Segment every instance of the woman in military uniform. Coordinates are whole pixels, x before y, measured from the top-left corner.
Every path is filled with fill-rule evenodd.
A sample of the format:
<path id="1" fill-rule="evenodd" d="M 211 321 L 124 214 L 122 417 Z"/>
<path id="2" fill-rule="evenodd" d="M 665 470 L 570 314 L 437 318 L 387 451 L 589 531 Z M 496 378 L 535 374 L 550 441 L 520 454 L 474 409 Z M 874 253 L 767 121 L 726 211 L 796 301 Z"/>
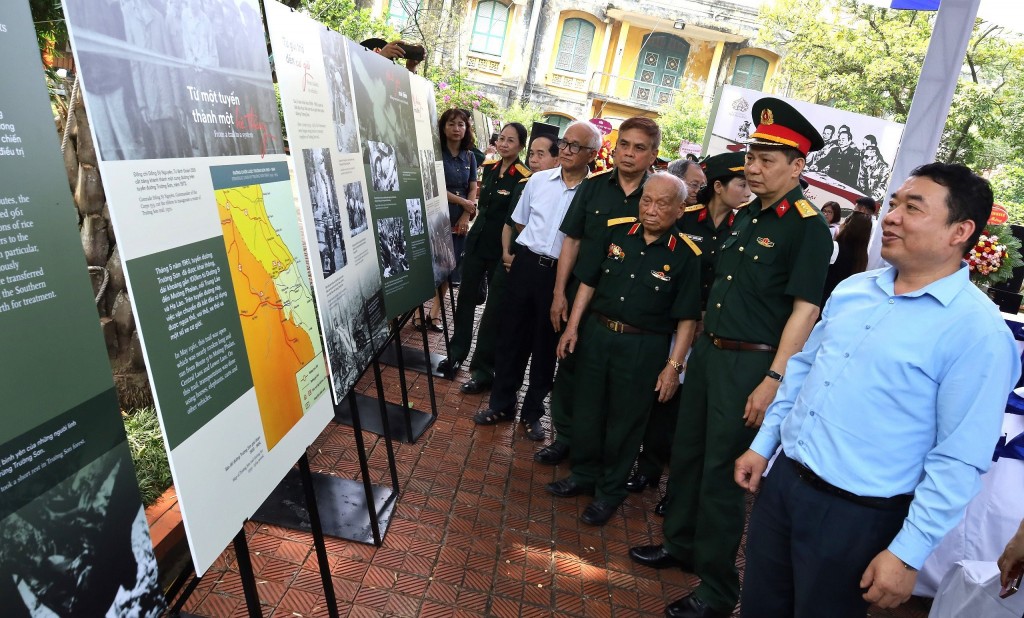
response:
<path id="1" fill-rule="evenodd" d="M 462 266 L 462 281 L 454 318 L 454 332 L 449 347 L 449 356 L 438 364 L 438 371 L 449 374 L 459 368 L 468 355 L 473 336 L 475 307 L 486 299 L 480 292 L 486 279 L 492 279 L 494 270 L 501 264 L 502 250 L 501 238 L 502 230 L 511 211 L 516 185 L 532 173 L 518 158 L 527 140 L 527 129 L 521 123 L 508 123 L 499 133 L 496 145 L 500 160 L 485 165 L 478 205 L 478 216 L 467 236 Z"/>

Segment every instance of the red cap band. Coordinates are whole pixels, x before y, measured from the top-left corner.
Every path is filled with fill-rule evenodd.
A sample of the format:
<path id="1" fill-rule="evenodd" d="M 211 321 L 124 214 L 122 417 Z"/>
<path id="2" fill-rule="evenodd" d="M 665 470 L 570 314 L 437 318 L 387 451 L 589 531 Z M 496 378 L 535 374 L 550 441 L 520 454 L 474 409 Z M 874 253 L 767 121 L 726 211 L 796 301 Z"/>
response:
<path id="1" fill-rule="evenodd" d="M 760 124 L 750 137 L 759 138 L 784 145 L 790 146 L 795 148 L 805 155 L 808 153 L 811 145 L 810 139 L 793 130 L 776 123 L 772 124 Z"/>

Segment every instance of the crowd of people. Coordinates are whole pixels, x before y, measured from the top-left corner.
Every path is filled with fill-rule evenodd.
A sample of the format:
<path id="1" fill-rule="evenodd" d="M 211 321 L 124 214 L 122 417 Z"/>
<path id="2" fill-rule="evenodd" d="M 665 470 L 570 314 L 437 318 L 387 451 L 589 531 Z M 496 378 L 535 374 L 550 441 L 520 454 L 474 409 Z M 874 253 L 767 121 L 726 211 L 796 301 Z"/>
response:
<path id="1" fill-rule="evenodd" d="M 848 129 L 832 147 L 794 107 L 768 97 L 754 104 L 747 151 L 674 162 L 657 171 L 661 131 L 655 121 L 637 116 L 621 122 L 614 146 L 614 168 L 590 174 L 603 135 L 589 122 L 572 122 L 563 133 L 509 123 L 497 135 L 494 160 L 485 164 L 477 184 L 468 114 L 450 109 L 439 121 L 453 234 L 461 239 L 462 279 L 446 372 L 459 371 L 472 346 L 475 309 L 488 287 L 466 394 L 491 390 L 487 406 L 472 418 L 480 426 L 516 421 L 517 399 L 529 361 L 530 379 L 517 415 L 529 440 L 544 441 L 545 398 L 549 395 L 553 439 L 534 454 L 535 461 L 552 466 L 568 461 L 568 474 L 544 487 L 555 497 L 593 496 L 579 517 L 584 524 L 602 526 L 613 517 L 629 492 L 655 487 L 668 469 L 667 491 L 655 511 L 664 517 L 662 544 L 630 548 L 630 559 L 652 569 L 680 567 L 700 577 L 696 590 L 666 607 L 666 616 L 697 617 L 730 616 L 741 597 L 743 616 L 865 616 L 870 603 L 892 608 L 910 597 L 918 568 L 962 514 L 991 461 L 1007 396 L 1021 372 L 1016 343 L 994 304 L 972 285 L 962 256 L 976 241 L 992 211 L 992 192 L 987 182 L 962 165 L 933 163 L 916 168 L 888 200 L 888 212 L 878 221 L 871 196 L 842 222 L 839 204 L 812 205 L 803 195 L 800 180 L 810 160 L 829 170 L 849 147 Z M 749 526 L 742 594 L 736 562 L 745 524 L 745 491 L 758 492 Z M 869 238 L 879 224 L 885 269 L 867 270 Z M 1005 576 L 1020 570 L 1020 558 L 1010 556 Z M 983 373 L 974 364 L 982 353 L 988 359 Z M 854 187 L 863 166 L 848 170 Z M 518 157 L 527 145 L 526 165 Z"/>

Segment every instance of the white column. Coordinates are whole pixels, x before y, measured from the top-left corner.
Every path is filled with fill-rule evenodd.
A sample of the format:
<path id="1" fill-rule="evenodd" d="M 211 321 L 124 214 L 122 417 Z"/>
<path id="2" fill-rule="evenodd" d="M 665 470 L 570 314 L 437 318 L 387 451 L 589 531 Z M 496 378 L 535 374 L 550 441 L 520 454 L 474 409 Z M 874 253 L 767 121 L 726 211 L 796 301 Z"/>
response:
<path id="1" fill-rule="evenodd" d="M 887 196 L 900 187 L 915 167 L 934 161 L 958 79 L 962 69 L 968 44 L 973 30 L 980 0 L 942 0 L 909 113 L 898 153 L 893 165 Z M 869 245 L 868 268 L 877 268 L 883 264 L 880 256 L 881 238 L 881 225 L 877 225 Z M 886 209 L 884 201 L 879 218 L 883 217 Z"/>

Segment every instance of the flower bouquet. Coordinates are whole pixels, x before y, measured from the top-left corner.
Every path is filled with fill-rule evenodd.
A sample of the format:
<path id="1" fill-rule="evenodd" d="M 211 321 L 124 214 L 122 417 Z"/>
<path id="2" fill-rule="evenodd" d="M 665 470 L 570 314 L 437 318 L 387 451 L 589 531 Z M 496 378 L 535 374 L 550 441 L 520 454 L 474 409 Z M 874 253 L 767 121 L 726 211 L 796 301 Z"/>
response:
<path id="1" fill-rule="evenodd" d="M 593 172 L 600 172 L 609 169 L 615 164 L 611 152 L 611 143 L 607 140 L 603 140 L 602 144 L 598 151 L 596 158 L 593 164 Z"/>
<path id="2" fill-rule="evenodd" d="M 970 249 L 965 257 L 971 272 L 971 279 L 976 285 L 991 287 L 1010 279 L 1014 268 L 1024 265 L 1021 255 L 1021 242 L 1014 237 L 1008 225 L 987 225 L 974 248 Z"/>

